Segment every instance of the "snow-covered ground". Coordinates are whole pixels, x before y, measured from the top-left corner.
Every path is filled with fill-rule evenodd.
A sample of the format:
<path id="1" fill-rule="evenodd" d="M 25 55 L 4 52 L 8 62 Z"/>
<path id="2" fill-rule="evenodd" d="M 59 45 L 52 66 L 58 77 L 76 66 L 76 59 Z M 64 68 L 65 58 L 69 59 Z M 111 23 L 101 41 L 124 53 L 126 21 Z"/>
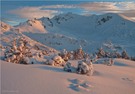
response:
<path id="1" fill-rule="evenodd" d="M 115 59 L 115 62 L 113 66 L 109 66 L 102 64 L 94 64 L 94 72 L 93 76 L 79 75 L 79 74 L 64 72 L 62 67 L 54 67 L 46 65 L 40 64 L 28 65 L 24 65 L 9 63 L 2 61 L 0 61 L 1 67 L 1 84 L 2 94 L 134 94 L 135 92 L 135 88 L 134 90 L 135 84 L 135 74 L 134 76 L 135 68 L 135 62 L 127 60 L 121 59 Z M 77 61 L 69 61 L 74 65 L 76 65 Z"/>

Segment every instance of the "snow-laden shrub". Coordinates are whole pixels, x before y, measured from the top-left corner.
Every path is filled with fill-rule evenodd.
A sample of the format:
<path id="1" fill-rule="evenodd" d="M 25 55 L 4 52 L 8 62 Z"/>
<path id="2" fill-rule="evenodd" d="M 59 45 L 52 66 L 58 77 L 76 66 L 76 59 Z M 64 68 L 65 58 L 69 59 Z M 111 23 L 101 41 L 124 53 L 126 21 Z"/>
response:
<path id="1" fill-rule="evenodd" d="M 29 64 L 34 64 L 35 62 L 34 58 L 30 58 L 26 57 L 24 58 L 28 65 Z"/>
<path id="2" fill-rule="evenodd" d="M 28 42 L 27 41 L 25 38 L 22 37 L 18 39 L 14 39 L 11 45 L 12 46 L 6 47 L 5 54 L 5 60 L 8 62 L 16 63 L 23 64 L 28 64 L 28 60 L 26 58 L 28 57 L 29 59 L 32 55 L 30 51 L 30 49 L 27 45 Z"/>
<path id="3" fill-rule="evenodd" d="M 105 57 L 105 50 L 104 52 L 103 48 L 102 48 L 98 49 L 98 50 L 97 54 L 98 58 Z"/>
<path id="4" fill-rule="evenodd" d="M 78 61 L 77 72 L 78 74 L 82 74 L 91 75 L 93 74 L 93 65 L 91 61 L 92 60 L 86 60 L 88 61 L 83 60 L 82 61 Z"/>
<path id="5" fill-rule="evenodd" d="M 76 59 L 74 60 L 79 60 L 89 58 L 89 54 L 85 53 L 82 48 L 81 46 L 80 48 L 72 51 L 67 51 L 66 49 L 62 49 L 64 50 L 60 52 L 59 55 L 66 61 L 68 61 L 70 59 L 71 60 Z"/>
<path id="6" fill-rule="evenodd" d="M 98 59 L 95 63 L 100 64 L 104 64 L 110 66 L 112 66 L 114 63 L 114 59 L 112 58 L 100 58 L 102 59 Z"/>
<path id="7" fill-rule="evenodd" d="M 127 59 L 129 59 L 129 57 L 125 49 L 121 54 L 122 58 Z"/>
<path id="8" fill-rule="evenodd" d="M 65 50 L 67 49 L 62 49 L 64 50 L 58 54 L 62 57 L 62 58 L 64 61 L 68 61 L 69 57 L 69 52 Z"/>
<path id="9" fill-rule="evenodd" d="M 106 60 L 105 58 L 103 64 L 110 66 L 112 66 L 114 64 L 114 60 L 111 58 L 107 58 Z"/>
<path id="10" fill-rule="evenodd" d="M 74 59 L 77 59 L 75 60 L 80 59 L 84 59 L 84 52 L 82 48 L 80 46 L 80 48 L 74 51 Z"/>
<path id="11" fill-rule="evenodd" d="M 54 56 L 46 61 L 46 64 L 54 66 L 64 66 L 66 62 L 59 56 L 57 55 L 55 56 Z"/>
<path id="12" fill-rule="evenodd" d="M 68 62 L 64 65 L 64 69 L 63 67 L 64 71 L 71 72 L 76 72 L 76 68 L 69 62 Z"/>
<path id="13" fill-rule="evenodd" d="M 131 60 L 134 61 L 135 61 L 135 57 L 131 57 Z"/>

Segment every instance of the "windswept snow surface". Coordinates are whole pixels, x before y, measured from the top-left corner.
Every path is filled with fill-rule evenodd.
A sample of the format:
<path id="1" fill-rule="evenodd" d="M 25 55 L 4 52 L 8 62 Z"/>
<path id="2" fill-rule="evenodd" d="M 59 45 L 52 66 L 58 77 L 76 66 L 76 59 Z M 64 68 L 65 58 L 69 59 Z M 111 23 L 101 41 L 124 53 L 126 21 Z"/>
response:
<path id="1" fill-rule="evenodd" d="M 135 92 L 135 88 L 134 90 L 135 84 L 135 74 L 134 76 L 135 68 L 135 62 L 127 60 L 121 59 L 116 59 L 115 61 L 115 65 L 111 66 L 107 66 L 103 64 L 94 64 L 94 72 L 93 76 L 89 76 L 81 75 L 73 73 L 64 72 L 62 68 L 60 67 L 55 67 L 44 65 L 37 64 L 31 65 L 24 65 L 9 63 L 2 61 L 0 61 L 2 67 L 1 68 L 1 84 L 2 94 L 134 94 Z M 74 65 L 76 65 L 77 61 L 69 61 Z"/>

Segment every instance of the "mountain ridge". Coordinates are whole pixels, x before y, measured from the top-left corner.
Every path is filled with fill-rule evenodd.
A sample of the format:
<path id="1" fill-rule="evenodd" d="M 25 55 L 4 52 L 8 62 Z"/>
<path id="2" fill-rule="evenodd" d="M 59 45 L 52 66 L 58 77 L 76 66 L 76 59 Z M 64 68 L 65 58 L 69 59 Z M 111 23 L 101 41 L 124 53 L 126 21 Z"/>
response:
<path id="1" fill-rule="evenodd" d="M 86 16 L 69 13 L 65 14 L 61 14 L 53 17 L 54 18 L 41 17 L 43 18 L 29 20 L 19 25 L 14 27 L 15 28 L 20 28 L 19 31 L 36 41 L 37 41 L 51 47 L 56 48 L 58 50 L 64 49 L 66 47 L 73 48 L 69 50 L 71 50 L 75 49 L 81 45 L 85 51 L 89 52 L 93 52 L 98 48 L 99 48 L 104 45 L 104 43 L 108 42 L 109 41 L 113 43 L 115 45 L 120 45 L 122 49 L 126 49 L 131 55 L 135 54 L 132 52 L 135 51 L 135 47 L 134 43 L 135 37 L 135 22 L 130 20 L 119 14 L 109 13 L 101 15 L 96 15 Z M 70 43 L 70 41 L 74 41 L 76 40 L 80 40 L 84 41 L 84 44 L 81 44 L 81 42 L 78 42 L 74 48 Z M 36 25 L 40 26 L 43 28 L 37 28 L 36 29 Z M 63 42 L 62 40 L 64 39 L 60 36 L 62 35 L 65 38 Z M 43 39 L 47 39 L 47 41 L 46 42 L 42 42 L 46 40 Z M 64 44 L 62 45 L 57 45 L 57 48 L 56 45 L 57 44 Z M 38 24 L 35 25 L 35 23 L 39 23 Z M 50 38 L 53 37 L 55 38 L 53 39 Z M 57 43 L 54 43 L 54 39 L 55 39 L 55 42 Z M 40 33 L 41 34 L 36 34 L 36 33 Z M 48 36 L 52 35 L 49 38 Z M 42 40 L 40 38 L 41 36 Z M 70 36 L 71 38 L 71 39 L 69 38 Z M 24 26 L 23 28 L 21 27 Z M 24 30 L 22 29 L 25 28 Z M 118 50 L 120 49 L 115 49 Z M 29 29 L 30 27 L 30 31 Z M 43 30 L 44 28 L 44 32 Z"/>

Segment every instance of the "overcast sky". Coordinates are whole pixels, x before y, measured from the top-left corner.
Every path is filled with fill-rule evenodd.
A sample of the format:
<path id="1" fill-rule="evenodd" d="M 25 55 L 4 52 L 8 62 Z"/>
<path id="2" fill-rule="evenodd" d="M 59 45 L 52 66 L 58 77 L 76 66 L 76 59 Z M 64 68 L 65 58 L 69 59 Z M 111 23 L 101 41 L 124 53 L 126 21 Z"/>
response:
<path id="1" fill-rule="evenodd" d="M 25 21 L 28 19 L 45 17 L 50 17 L 50 18 L 56 15 L 63 13 L 71 12 L 82 15 L 86 15 L 97 14 L 97 15 L 105 13 L 119 13 L 131 18 L 131 19 L 135 19 L 135 0 L 58 0 L 43 0 L 45 1 L 37 0 L 15 0 L 17 1 L 11 0 L 2 0 L 1 5 L 1 20 L 11 25 L 16 25 L 21 22 Z"/>

